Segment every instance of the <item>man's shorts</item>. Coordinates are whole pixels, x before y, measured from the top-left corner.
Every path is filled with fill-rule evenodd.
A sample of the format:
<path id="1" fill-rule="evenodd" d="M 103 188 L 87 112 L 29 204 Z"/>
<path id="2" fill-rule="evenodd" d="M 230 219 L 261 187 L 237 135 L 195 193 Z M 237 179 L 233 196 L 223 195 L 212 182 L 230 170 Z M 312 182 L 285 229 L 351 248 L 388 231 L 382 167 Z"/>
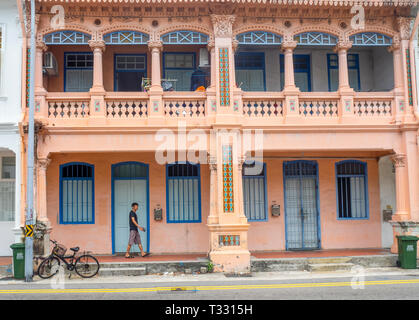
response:
<path id="1" fill-rule="evenodd" d="M 136 230 L 130 230 L 129 243 L 129 245 L 137 244 L 137 245 L 141 244 L 141 240 L 139 232 Z"/>

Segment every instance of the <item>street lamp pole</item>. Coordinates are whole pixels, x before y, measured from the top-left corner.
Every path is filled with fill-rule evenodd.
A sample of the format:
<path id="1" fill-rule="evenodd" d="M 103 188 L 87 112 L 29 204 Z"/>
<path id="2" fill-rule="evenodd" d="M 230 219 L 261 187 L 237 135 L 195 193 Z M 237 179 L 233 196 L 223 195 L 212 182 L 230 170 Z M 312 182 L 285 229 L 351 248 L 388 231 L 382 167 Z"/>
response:
<path id="1" fill-rule="evenodd" d="M 33 226 L 34 224 L 34 167 L 34 92 L 35 60 L 35 0 L 31 0 L 31 16 L 30 39 L 30 52 L 29 57 L 30 61 L 29 90 L 29 109 L 28 132 L 27 161 L 27 177 L 26 204 L 25 231 L 27 226 Z M 32 282 L 33 274 L 33 236 L 25 236 L 25 282 Z"/>

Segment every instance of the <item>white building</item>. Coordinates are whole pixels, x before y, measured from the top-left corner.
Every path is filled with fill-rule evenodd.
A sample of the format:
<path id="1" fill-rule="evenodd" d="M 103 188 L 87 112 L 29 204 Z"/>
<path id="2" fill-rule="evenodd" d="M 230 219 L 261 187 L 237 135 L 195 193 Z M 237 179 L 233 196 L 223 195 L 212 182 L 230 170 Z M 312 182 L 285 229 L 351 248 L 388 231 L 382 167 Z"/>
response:
<path id="1" fill-rule="evenodd" d="M 1 0 L 0 3 L 0 256 L 10 256 L 12 252 L 9 245 L 19 240 L 21 234 L 20 225 L 20 193 L 21 188 L 20 173 L 20 137 L 18 128 L 18 124 L 21 114 L 21 75 L 22 35 L 21 28 L 16 0 Z"/>

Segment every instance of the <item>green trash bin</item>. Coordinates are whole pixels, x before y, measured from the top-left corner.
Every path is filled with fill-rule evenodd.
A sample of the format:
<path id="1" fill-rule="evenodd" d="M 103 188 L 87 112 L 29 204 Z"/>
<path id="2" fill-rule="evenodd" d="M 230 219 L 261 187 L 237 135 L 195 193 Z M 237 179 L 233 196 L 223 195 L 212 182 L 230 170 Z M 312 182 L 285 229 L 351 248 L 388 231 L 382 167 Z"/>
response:
<path id="1" fill-rule="evenodd" d="M 13 251 L 13 274 L 15 279 L 24 279 L 25 277 L 25 244 L 23 243 L 15 243 L 10 246 Z"/>
<path id="2" fill-rule="evenodd" d="M 401 268 L 406 269 L 417 269 L 417 241 L 419 238 L 415 236 L 405 235 L 397 235 L 398 243 L 398 263 Z"/>

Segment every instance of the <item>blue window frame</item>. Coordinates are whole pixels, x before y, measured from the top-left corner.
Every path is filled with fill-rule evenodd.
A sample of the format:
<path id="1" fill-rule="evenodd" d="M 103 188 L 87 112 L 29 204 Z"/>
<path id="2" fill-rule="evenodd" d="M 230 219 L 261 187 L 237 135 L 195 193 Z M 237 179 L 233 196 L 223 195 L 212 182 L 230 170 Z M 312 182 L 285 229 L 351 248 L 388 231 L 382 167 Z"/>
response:
<path id="1" fill-rule="evenodd" d="M 125 91 L 132 92 L 143 91 L 142 84 L 142 79 L 147 77 L 147 58 L 146 54 L 115 54 L 114 59 L 114 91 Z"/>
<path id="2" fill-rule="evenodd" d="M 282 37 L 279 35 L 270 32 L 262 31 L 249 31 L 251 32 L 242 33 L 236 36 L 237 41 L 238 40 L 239 44 L 254 45 L 280 45 L 282 42 Z"/>
<path id="3" fill-rule="evenodd" d="M 353 46 L 390 46 L 392 43 L 392 38 L 389 37 L 383 34 L 371 32 L 365 32 L 363 33 L 358 33 L 353 35 L 349 37 L 349 40 L 353 42 Z"/>
<path id="4" fill-rule="evenodd" d="M 336 45 L 338 41 L 337 37 L 329 34 L 318 32 L 305 32 L 307 33 L 302 33 L 294 36 L 295 41 L 296 40 L 298 45 L 317 46 L 319 45 L 332 46 Z"/>
<path id="5" fill-rule="evenodd" d="M 208 44 L 208 36 L 204 34 L 198 32 L 190 31 L 173 31 L 175 32 L 168 33 L 161 36 L 161 39 L 164 45 L 165 44 L 188 45 Z"/>
<path id="6" fill-rule="evenodd" d="M 245 91 L 266 91 L 265 66 L 265 57 L 264 52 L 238 52 L 235 57 L 236 83 Z"/>
<path id="7" fill-rule="evenodd" d="M 173 86 L 176 91 L 190 91 L 192 83 L 192 75 L 195 71 L 196 67 L 196 54 L 193 52 L 163 52 L 163 74 L 165 79 L 172 80 L 177 80 L 173 82 Z"/>
<path id="8" fill-rule="evenodd" d="M 168 164 L 166 167 L 166 188 L 167 210 L 167 223 L 201 223 L 201 198 L 200 175 L 200 168 L 199 164 L 193 164 L 185 162 L 187 163 L 180 163 Z"/>
<path id="9" fill-rule="evenodd" d="M 94 224 L 94 166 L 86 163 L 80 163 L 76 162 L 61 165 L 59 175 L 60 183 L 59 188 L 60 196 L 60 224 Z"/>
<path id="10" fill-rule="evenodd" d="M 294 54 L 293 57 L 294 72 L 295 84 L 302 92 L 312 92 L 311 85 L 311 70 L 310 55 L 302 54 Z M 284 55 L 280 53 L 280 72 L 281 90 L 283 90 L 284 84 Z"/>
<path id="11" fill-rule="evenodd" d="M 335 163 L 336 177 L 338 219 L 368 219 L 369 217 L 367 169 L 367 163 L 356 160 L 347 160 Z"/>
<path id="12" fill-rule="evenodd" d="M 267 208 L 266 166 L 266 164 L 258 162 L 254 162 L 252 163 L 243 163 L 243 201 L 245 214 L 249 222 L 250 221 L 268 221 Z"/>
<path id="13" fill-rule="evenodd" d="M 106 44 L 119 45 L 133 45 L 146 44 L 149 40 L 149 35 L 134 31 L 119 31 L 104 35 L 103 38 Z"/>
<path id="14" fill-rule="evenodd" d="M 64 92 L 88 92 L 93 84 L 93 53 L 89 52 L 64 52 L 64 59 L 65 62 L 64 67 Z"/>
<path id="15" fill-rule="evenodd" d="M 60 31 L 51 33 L 44 36 L 44 41 L 46 45 L 87 45 L 89 40 L 91 40 L 91 35 L 90 35 L 76 31 L 72 31 L 68 30 L 66 31 Z"/>
<path id="16" fill-rule="evenodd" d="M 357 91 L 361 90 L 360 76 L 359 63 L 359 54 L 347 54 L 348 74 L 350 87 Z M 337 54 L 327 54 L 328 79 L 328 87 L 329 91 L 337 91 L 338 87 L 339 79 L 339 63 Z"/>

